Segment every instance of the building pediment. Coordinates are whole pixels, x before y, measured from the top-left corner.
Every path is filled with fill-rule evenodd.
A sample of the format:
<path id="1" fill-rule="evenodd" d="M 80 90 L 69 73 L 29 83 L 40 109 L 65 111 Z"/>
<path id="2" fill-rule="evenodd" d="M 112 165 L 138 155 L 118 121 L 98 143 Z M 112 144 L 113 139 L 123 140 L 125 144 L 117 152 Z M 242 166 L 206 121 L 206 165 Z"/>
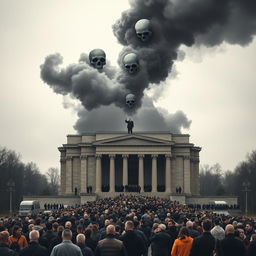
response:
<path id="1" fill-rule="evenodd" d="M 94 146 L 171 146 L 173 143 L 170 141 L 160 139 L 144 136 L 132 134 L 133 135 L 129 134 L 123 136 L 112 138 L 107 139 L 99 140 L 93 143 Z"/>

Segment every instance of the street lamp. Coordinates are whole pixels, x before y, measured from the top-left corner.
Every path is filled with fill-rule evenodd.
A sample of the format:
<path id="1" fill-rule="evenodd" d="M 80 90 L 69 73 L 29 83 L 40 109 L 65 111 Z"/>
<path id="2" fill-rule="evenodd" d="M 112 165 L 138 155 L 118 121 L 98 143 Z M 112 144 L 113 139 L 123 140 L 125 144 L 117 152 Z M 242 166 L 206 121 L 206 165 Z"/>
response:
<path id="1" fill-rule="evenodd" d="M 245 193 L 246 198 L 245 199 L 245 214 L 247 217 L 248 211 L 248 198 L 247 194 L 250 190 L 249 191 L 250 183 L 249 181 L 244 181 L 242 184 L 242 185 L 244 188 L 244 190 L 243 190 Z"/>
<path id="2" fill-rule="evenodd" d="M 9 180 L 7 183 L 8 190 L 10 194 L 10 198 L 9 196 L 10 200 L 10 214 L 12 214 L 12 192 L 16 191 L 15 190 L 15 182 L 13 180 Z"/>

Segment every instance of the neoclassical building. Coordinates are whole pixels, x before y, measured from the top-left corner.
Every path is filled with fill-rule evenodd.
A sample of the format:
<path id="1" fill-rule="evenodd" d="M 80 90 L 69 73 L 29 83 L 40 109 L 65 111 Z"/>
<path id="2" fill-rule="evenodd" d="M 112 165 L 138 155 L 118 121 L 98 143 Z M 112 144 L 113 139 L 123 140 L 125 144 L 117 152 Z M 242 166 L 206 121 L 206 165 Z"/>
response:
<path id="1" fill-rule="evenodd" d="M 60 152 L 61 172 L 61 186 L 60 195 L 65 196 L 76 194 L 86 196 L 89 185 L 92 189 L 92 194 L 96 195 L 100 197 L 113 196 L 121 190 L 128 187 L 140 187 L 140 193 L 161 196 L 170 196 L 176 194 L 176 189 L 180 187 L 183 195 L 190 196 L 199 195 L 199 153 L 202 148 L 194 146 L 189 140 L 189 135 L 185 134 L 174 134 L 166 132 L 138 132 L 134 134 L 127 134 L 123 132 L 114 133 L 110 132 L 98 132 L 79 135 L 68 135 L 66 144 L 58 148 Z"/>

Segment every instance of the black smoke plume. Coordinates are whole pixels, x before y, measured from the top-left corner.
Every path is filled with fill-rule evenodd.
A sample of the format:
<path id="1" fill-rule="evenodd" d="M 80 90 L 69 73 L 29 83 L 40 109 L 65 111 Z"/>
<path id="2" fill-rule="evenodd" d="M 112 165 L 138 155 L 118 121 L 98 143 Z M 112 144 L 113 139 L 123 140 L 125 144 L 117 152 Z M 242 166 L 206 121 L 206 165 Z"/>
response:
<path id="1" fill-rule="evenodd" d="M 74 128 L 81 133 L 90 130 L 99 130 L 102 125 L 102 120 L 106 120 L 105 127 L 113 130 L 122 129 L 116 124 L 126 115 L 133 115 L 138 130 L 143 129 L 171 130 L 173 132 L 180 132 L 180 127 L 189 128 L 190 122 L 181 111 L 172 115 L 163 114 L 163 111 L 155 108 L 151 100 L 145 97 L 145 89 L 149 90 L 152 84 L 162 84 L 170 74 L 173 64 L 177 58 L 180 45 L 188 46 L 197 45 L 215 46 L 225 42 L 233 44 L 247 45 L 251 42 L 256 31 L 256 0 L 192 0 L 188 1 L 174 0 L 129 0 L 131 8 L 122 13 L 121 17 L 113 26 L 113 31 L 119 43 L 124 46 L 118 58 L 119 68 L 112 67 L 108 62 L 101 72 L 91 67 L 88 58 L 88 54 L 82 54 L 78 63 L 70 65 L 60 70 L 59 66 L 62 62 L 62 57 L 58 54 L 47 56 L 41 67 L 41 77 L 55 92 L 64 95 L 69 94 L 79 100 L 84 108 L 78 112 L 79 119 Z M 147 19 L 151 21 L 153 33 L 151 40 L 142 43 L 136 36 L 134 25 L 139 19 Z M 130 75 L 125 72 L 123 64 L 123 57 L 130 52 L 137 54 L 139 58 L 140 70 L 137 75 Z M 136 105 L 130 110 L 125 103 L 125 96 L 129 93 L 136 95 Z"/>

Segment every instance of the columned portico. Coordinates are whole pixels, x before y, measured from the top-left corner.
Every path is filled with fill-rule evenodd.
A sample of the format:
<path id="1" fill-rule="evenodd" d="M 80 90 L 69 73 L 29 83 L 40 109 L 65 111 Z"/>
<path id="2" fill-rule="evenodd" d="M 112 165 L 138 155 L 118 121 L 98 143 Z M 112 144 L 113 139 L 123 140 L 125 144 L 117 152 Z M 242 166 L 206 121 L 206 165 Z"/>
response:
<path id="1" fill-rule="evenodd" d="M 67 143 L 60 147 L 61 157 L 61 188 L 60 190 L 62 195 L 70 195 L 74 194 L 75 188 L 78 188 L 81 195 L 94 194 L 101 197 L 118 195 L 116 193 L 134 192 L 159 196 L 164 195 L 168 196 L 177 194 L 177 187 L 181 187 L 181 194 L 189 195 L 198 195 L 199 185 L 199 180 L 198 176 L 199 170 L 199 153 L 201 149 L 195 146 L 189 142 L 189 135 L 173 134 L 166 132 L 142 132 L 137 134 L 115 133 L 97 133 L 81 135 L 69 135 Z M 88 191 L 88 187 L 93 189 Z"/>

